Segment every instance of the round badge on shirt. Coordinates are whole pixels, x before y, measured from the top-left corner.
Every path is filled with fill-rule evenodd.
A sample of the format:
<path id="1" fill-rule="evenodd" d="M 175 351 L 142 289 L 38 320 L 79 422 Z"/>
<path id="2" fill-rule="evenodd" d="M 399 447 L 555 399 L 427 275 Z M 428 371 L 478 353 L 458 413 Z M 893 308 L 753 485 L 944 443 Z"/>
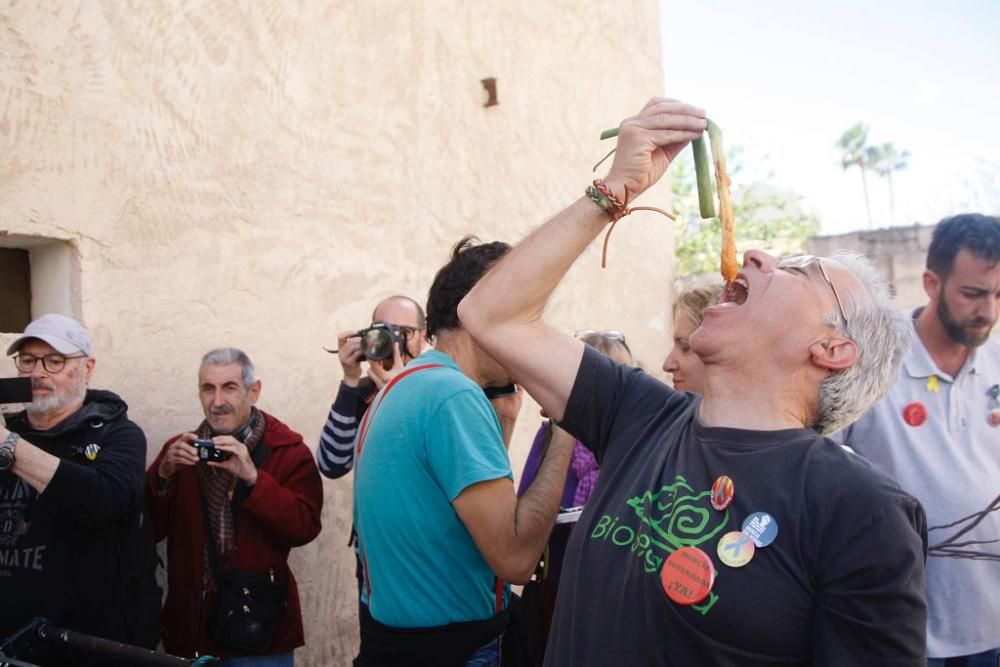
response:
<path id="1" fill-rule="evenodd" d="M 755 512 L 746 518 L 742 525 L 742 532 L 754 543 L 755 547 L 760 548 L 766 547 L 774 541 L 778 533 L 778 527 L 777 523 L 771 515 L 765 512 Z"/>
<path id="2" fill-rule="evenodd" d="M 739 531 L 733 531 L 724 535 L 719 541 L 717 547 L 717 552 L 722 563 L 730 567 L 737 568 L 744 566 L 753 558 L 756 548 L 749 536 Z"/>
<path id="3" fill-rule="evenodd" d="M 927 419 L 928 414 L 925 406 L 920 401 L 916 401 L 910 403 L 904 407 L 902 415 L 905 422 L 912 427 L 917 427 L 922 425 Z"/>
<path id="4" fill-rule="evenodd" d="M 709 595 L 714 584 L 715 572 L 711 559 L 706 553 L 696 547 L 683 547 L 673 552 L 664 562 L 661 571 L 661 584 L 666 594 L 673 602 L 683 605 L 692 605 L 702 601 Z"/>

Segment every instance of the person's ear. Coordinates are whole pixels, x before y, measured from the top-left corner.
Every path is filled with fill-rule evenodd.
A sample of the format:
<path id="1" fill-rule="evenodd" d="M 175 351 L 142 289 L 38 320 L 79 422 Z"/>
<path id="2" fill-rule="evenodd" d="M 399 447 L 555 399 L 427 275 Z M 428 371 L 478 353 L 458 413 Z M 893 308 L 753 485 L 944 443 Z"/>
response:
<path id="1" fill-rule="evenodd" d="M 818 366 L 833 371 L 839 371 L 850 367 L 857 361 L 859 353 L 856 343 L 850 339 L 840 336 L 832 336 L 814 342 L 809 348 L 811 361 Z"/>
<path id="2" fill-rule="evenodd" d="M 261 390 L 262 384 L 260 379 L 257 379 L 251 386 L 249 391 L 251 398 L 251 404 L 255 404 L 259 398 Z"/>
<path id="3" fill-rule="evenodd" d="M 943 282 L 938 274 L 930 270 L 924 270 L 922 277 L 924 290 L 930 300 L 936 300 L 940 298 Z"/>
<path id="4" fill-rule="evenodd" d="M 89 384 L 94 368 L 96 364 L 96 360 L 92 357 L 88 357 L 85 361 L 84 366 L 84 375 L 85 383 Z"/>

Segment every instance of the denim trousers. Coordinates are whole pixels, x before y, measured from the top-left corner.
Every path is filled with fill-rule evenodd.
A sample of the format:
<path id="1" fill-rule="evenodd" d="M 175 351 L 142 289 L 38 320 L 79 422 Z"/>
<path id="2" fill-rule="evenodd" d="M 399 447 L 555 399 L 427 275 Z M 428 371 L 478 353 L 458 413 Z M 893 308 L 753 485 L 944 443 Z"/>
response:
<path id="1" fill-rule="evenodd" d="M 491 641 L 479 648 L 466 664 L 466 667 L 500 667 L 501 663 L 501 639 L 498 638 Z"/>

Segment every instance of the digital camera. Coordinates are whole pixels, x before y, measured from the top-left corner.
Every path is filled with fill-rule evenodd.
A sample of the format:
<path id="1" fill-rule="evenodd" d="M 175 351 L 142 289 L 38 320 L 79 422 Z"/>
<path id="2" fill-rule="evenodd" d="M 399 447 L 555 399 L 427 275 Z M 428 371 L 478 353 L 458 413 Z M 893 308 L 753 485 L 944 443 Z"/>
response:
<path id="1" fill-rule="evenodd" d="M 392 359 L 393 355 L 393 345 L 398 342 L 400 344 L 401 352 L 405 354 L 405 348 L 407 340 L 406 334 L 402 332 L 398 326 L 380 321 L 374 321 L 369 328 L 358 331 L 357 335 L 361 338 L 362 359 L 373 361 Z"/>
<path id="2" fill-rule="evenodd" d="M 230 456 L 230 454 L 217 449 L 213 441 L 206 439 L 198 439 L 192 442 L 192 446 L 196 448 L 199 460 L 206 462 L 212 461 L 219 462 L 227 460 Z"/>

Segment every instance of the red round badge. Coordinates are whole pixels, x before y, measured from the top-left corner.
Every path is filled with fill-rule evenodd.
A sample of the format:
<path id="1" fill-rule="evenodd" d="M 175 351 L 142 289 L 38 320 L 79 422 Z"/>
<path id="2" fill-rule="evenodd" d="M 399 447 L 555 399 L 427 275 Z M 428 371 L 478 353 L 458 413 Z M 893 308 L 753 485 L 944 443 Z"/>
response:
<path id="1" fill-rule="evenodd" d="M 990 413 L 988 420 L 989 425 L 993 427 L 1000 427 L 1000 409 L 993 409 Z"/>
<path id="2" fill-rule="evenodd" d="M 920 401 L 910 403 L 903 408 L 903 418 L 906 423 L 914 428 L 920 426 L 927 420 L 927 409 Z"/>
<path id="3" fill-rule="evenodd" d="M 706 553 L 695 547 L 682 547 L 670 555 L 665 561 L 661 570 L 661 584 L 666 594 L 673 602 L 683 605 L 692 605 L 704 600 L 709 594 L 714 584 L 715 572 L 711 559 Z"/>

